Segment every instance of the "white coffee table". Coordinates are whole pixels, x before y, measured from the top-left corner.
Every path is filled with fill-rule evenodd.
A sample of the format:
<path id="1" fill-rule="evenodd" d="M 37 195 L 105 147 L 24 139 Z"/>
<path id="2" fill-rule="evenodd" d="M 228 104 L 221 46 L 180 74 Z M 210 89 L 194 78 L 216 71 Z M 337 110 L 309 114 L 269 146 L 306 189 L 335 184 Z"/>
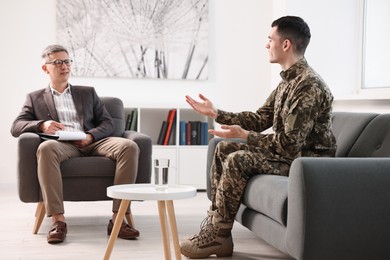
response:
<path id="1" fill-rule="evenodd" d="M 194 187 L 182 185 L 169 185 L 167 191 L 156 191 L 156 190 L 153 184 L 127 184 L 125 185 L 115 185 L 107 188 L 107 196 L 116 199 L 122 199 L 121 204 L 117 216 L 117 220 L 115 221 L 111 235 L 109 239 L 104 257 L 105 260 L 110 258 L 111 253 L 119 232 L 119 230 L 127 209 L 131 200 L 153 200 L 157 201 L 160 223 L 162 234 L 165 259 L 171 259 L 170 246 L 167 222 L 167 213 L 168 215 L 169 225 L 172 237 L 176 259 L 181 259 L 181 255 L 179 245 L 178 233 L 174 209 L 173 200 L 190 198 L 196 196 L 196 188 Z"/>

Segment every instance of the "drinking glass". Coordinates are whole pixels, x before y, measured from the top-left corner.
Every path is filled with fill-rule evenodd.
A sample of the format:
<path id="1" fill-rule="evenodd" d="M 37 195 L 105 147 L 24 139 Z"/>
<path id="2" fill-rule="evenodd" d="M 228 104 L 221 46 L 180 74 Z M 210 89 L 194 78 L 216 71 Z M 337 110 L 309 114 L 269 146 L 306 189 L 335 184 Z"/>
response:
<path id="1" fill-rule="evenodd" d="M 168 175 L 169 170 L 170 160 L 165 158 L 154 159 L 154 168 L 155 176 L 154 174 L 155 186 L 156 190 L 161 191 L 165 191 L 168 187 L 168 179 L 169 173 Z"/>

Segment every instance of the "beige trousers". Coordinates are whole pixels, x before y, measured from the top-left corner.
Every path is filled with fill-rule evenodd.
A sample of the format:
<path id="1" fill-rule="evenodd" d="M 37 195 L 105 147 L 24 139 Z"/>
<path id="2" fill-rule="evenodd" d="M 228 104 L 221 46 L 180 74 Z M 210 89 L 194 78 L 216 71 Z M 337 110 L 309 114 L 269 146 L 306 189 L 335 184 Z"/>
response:
<path id="1" fill-rule="evenodd" d="M 62 178 L 60 168 L 61 162 L 73 157 L 92 156 L 103 156 L 116 161 L 116 169 L 114 181 L 113 185 L 122 184 L 130 184 L 135 182 L 137 176 L 138 166 L 139 149 L 136 143 L 128 139 L 117 137 L 108 137 L 95 142 L 84 148 L 80 149 L 67 142 L 61 142 L 53 140 L 48 140 L 41 143 L 37 151 L 38 173 L 38 177 L 46 210 L 47 216 L 51 216 L 55 214 L 64 214 Z M 113 212 L 117 212 L 120 205 L 120 200 L 113 199 Z"/>

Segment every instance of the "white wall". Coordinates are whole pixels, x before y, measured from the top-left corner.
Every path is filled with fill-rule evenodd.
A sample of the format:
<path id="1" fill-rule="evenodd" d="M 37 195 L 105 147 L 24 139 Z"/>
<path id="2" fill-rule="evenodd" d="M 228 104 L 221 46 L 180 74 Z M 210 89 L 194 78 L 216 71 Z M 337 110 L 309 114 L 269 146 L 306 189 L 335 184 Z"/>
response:
<path id="1" fill-rule="evenodd" d="M 215 103 L 228 110 L 254 109 L 263 102 L 269 89 L 269 82 L 270 68 L 266 59 L 265 41 L 271 19 L 270 11 L 271 7 L 268 1 L 248 0 L 210 0 L 210 15 L 209 30 L 210 34 L 209 81 L 154 80 L 71 78 L 71 84 L 78 84 L 93 85 L 101 96 L 109 95 L 121 97 L 126 106 L 163 107 L 187 106 L 184 100 L 184 95 L 189 94 L 195 96 L 200 92 L 211 98 Z M 16 139 L 10 135 L 9 130 L 12 122 L 20 110 L 25 98 L 26 93 L 46 86 L 48 82 L 46 76 L 40 69 L 40 53 L 46 45 L 55 43 L 55 0 L 1 0 L 0 5 L 1 58 L 0 67 L 3 93 L 0 98 L 0 109 L 3 121 L 0 126 L 0 135 L 2 147 L 0 154 L 1 161 L 0 170 L 0 183 L 16 183 Z M 266 92 L 262 91 L 262 86 L 268 88 Z"/>
<path id="2" fill-rule="evenodd" d="M 310 25 L 312 38 L 306 54 L 309 64 L 319 72 L 332 90 L 333 94 L 338 98 L 351 95 L 355 92 L 359 82 L 359 78 L 357 76 L 359 72 L 359 56 L 360 52 L 359 27 L 359 0 L 333 0 L 319 1 L 295 0 L 286 2 L 287 13 L 291 13 L 305 18 L 306 22 Z"/>
<path id="3" fill-rule="evenodd" d="M 279 80 L 279 66 L 269 64 L 265 46 L 272 21 L 279 16 L 289 14 L 302 16 L 311 26 L 313 38 L 308 50 L 307 57 L 309 62 L 323 76 L 337 96 L 353 92 L 358 82 L 357 58 L 359 47 L 358 41 L 357 0 L 330 0 L 324 1 L 298 0 L 209 0 L 209 28 L 210 34 L 209 81 L 153 80 L 72 78 L 70 83 L 93 85 L 101 96 L 109 95 L 121 97 L 126 106 L 159 107 L 185 106 L 184 95 L 189 94 L 194 96 L 201 92 L 210 97 L 218 107 L 232 111 L 253 110 L 260 106 Z M 46 76 L 40 69 L 40 53 L 46 45 L 55 43 L 55 0 L 1 0 L 0 5 L 0 30 L 1 34 L 0 67 L 2 83 L 0 109 L 2 117 L 0 128 L 0 137 L 2 148 L 0 152 L 0 183 L 16 183 L 16 139 L 11 137 L 9 130 L 12 122 L 20 110 L 25 98 L 26 93 L 46 86 L 48 82 Z"/>

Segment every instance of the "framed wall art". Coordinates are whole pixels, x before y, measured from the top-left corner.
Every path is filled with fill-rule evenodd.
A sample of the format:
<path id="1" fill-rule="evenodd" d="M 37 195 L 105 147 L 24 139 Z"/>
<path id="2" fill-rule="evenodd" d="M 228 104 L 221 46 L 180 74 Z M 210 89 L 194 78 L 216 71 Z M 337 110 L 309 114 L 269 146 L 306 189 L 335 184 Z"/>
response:
<path id="1" fill-rule="evenodd" d="M 180 79 L 203 80 L 208 78 L 208 0 L 69 0 L 56 2 L 56 10 L 57 42 L 67 47 L 73 60 L 73 76 L 84 77 L 150 78 L 157 79 Z"/>

